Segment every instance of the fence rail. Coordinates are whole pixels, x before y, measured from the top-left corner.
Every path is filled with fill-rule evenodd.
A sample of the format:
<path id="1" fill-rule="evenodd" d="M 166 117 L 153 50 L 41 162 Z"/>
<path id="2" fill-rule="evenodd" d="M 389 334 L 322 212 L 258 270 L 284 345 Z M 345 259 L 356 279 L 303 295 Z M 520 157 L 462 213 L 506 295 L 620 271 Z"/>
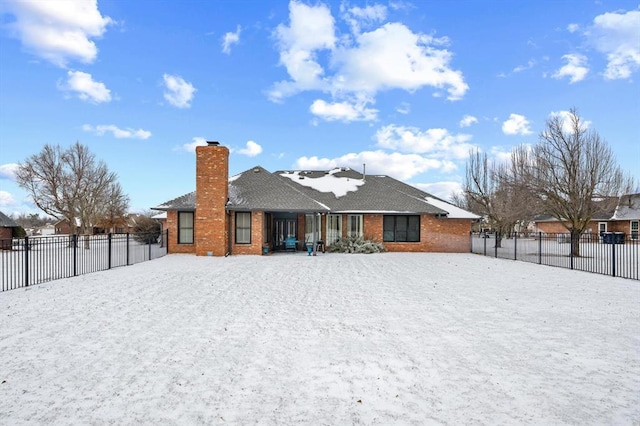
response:
<path id="1" fill-rule="evenodd" d="M 607 233 L 603 235 L 591 234 L 584 234 L 579 237 L 579 256 L 572 255 L 571 248 L 573 241 L 570 233 L 538 233 L 525 235 L 516 234 L 511 238 L 502 238 L 500 247 L 496 247 L 494 235 L 479 233 L 470 233 L 471 252 L 493 257 L 523 261 L 584 271 L 632 279 L 640 280 L 639 262 L 640 254 L 640 242 L 636 235 L 627 235 L 620 233 Z"/>
<path id="2" fill-rule="evenodd" d="M 0 240 L 0 291 L 11 290 L 45 282 L 133 264 L 161 257 L 167 254 L 167 245 L 168 231 L 166 230 L 161 234 L 108 234 L 80 236 L 74 235 L 61 235 L 7 239 Z"/>

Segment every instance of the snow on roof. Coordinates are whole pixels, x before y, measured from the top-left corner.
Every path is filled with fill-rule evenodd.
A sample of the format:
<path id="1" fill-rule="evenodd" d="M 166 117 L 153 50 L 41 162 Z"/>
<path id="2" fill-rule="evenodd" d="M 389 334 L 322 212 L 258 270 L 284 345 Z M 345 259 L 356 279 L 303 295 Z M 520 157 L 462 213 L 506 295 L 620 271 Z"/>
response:
<path id="1" fill-rule="evenodd" d="M 280 176 L 286 177 L 300 185 L 309 187 L 320 192 L 332 192 L 338 198 L 345 195 L 349 192 L 353 192 L 357 191 L 358 187 L 365 183 L 364 180 L 345 177 L 340 177 L 334 176 L 334 174 L 340 172 L 341 168 L 336 168 L 321 177 L 314 178 L 306 176 L 304 171 L 292 171 L 280 174 Z"/>
<path id="2" fill-rule="evenodd" d="M 167 217 L 167 212 L 165 211 L 163 212 L 162 212 L 152 216 L 152 219 L 166 219 Z"/>
<path id="3" fill-rule="evenodd" d="M 425 197 L 425 199 L 428 203 L 449 213 L 448 218 L 457 219 L 476 219 L 480 217 L 467 211 L 457 207 L 444 201 L 430 197 Z"/>

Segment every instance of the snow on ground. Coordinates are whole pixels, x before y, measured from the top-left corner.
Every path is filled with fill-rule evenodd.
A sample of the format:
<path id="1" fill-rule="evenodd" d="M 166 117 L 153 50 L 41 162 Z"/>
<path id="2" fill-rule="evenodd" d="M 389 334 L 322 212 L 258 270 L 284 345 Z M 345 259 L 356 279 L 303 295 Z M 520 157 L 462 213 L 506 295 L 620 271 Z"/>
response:
<path id="1" fill-rule="evenodd" d="M 312 257 L 301 253 L 266 256 L 235 256 L 221 258 L 174 255 L 139 264 L 0 293 L 0 424 L 262 424 L 366 425 L 481 424 L 637 424 L 640 420 L 640 289 L 636 281 L 469 254 L 426 254 L 392 253 L 365 255 L 324 254 Z"/>

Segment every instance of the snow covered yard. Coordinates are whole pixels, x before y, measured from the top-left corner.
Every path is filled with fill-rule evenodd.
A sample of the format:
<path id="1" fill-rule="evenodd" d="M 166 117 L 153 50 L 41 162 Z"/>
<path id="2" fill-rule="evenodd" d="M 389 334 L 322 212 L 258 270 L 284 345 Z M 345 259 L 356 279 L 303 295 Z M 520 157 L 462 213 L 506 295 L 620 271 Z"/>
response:
<path id="1" fill-rule="evenodd" d="M 314 257 L 298 254 L 217 258 L 173 255 L 140 264 L 0 293 L 0 424 L 290 424 L 339 425 L 362 424 L 638 424 L 640 417 L 640 289 L 637 281 L 473 255 L 388 253 L 372 255 L 325 254 Z"/>

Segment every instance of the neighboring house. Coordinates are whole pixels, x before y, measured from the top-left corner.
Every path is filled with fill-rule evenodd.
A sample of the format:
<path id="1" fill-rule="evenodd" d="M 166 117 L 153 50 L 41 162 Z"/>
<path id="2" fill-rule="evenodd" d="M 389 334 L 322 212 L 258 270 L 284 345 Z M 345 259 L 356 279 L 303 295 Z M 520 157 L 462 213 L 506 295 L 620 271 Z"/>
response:
<path id="1" fill-rule="evenodd" d="M 14 228 L 17 228 L 19 225 L 12 219 L 0 211 L 0 249 L 12 249 L 12 241 Z"/>
<path id="2" fill-rule="evenodd" d="M 77 218 L 75 221 L 76 223 L 74 228 L 67 219 L 59 220 L 59 221 L 55 223 L 54 222 L 55 234 L 69 235 L 70 234 L 78 234 L 80 229 L 80 222 Z"/>
<path id="3" fill-rule="evenodd" d="M 45 225 L 40 227 L 36 229 L 35 233 L 36 235 L 45 236 L 51 235 L 55 234 L 55 226 L 52 224 L 47 224 Z"/>
<path id="4" fill-rule="evenodd" d="M 614 232 L 623 233 L 630 236 L 631 239 L 638 240 L 638 235 L 640 219 L 640 193 L 623 195 L 618 201 L 616 208 L 612 211 L 602 212 L 594 216 L 588 225 L 585 233 L 592 233 L 598 235 L 604 232 Z M 535 227 L 537 232 L 552 233 L 567 233 L 566 222 L 562 222 L 550 215 L 540 215 L 535 220 Z"/>
<path id="5" fill-rule="evenodd" d="M 260 254 L 265 246 L 272 250 L 285 249 L 285 240 L 294 238 L 299 248 L 314 241 L 322 241 L 327 247 L 340 238 L 353 235 L 381 241 L 389 251 L 434 252 L 469 252 L 471 224 L 480 217 L 397 180 L 383 175 L 364 175 L 348 168 L 338 168 L 328 171 L 280 171 L 272 173 L 258 166 L 229 178 L 228 173 L 229 149 L 210 141 L 207 146 L 196 147 L 196 190 L 153 208 L 167 213 L 163 227 L 169 231 L 168 253 L 193 253 L 197 255 Z"/>

